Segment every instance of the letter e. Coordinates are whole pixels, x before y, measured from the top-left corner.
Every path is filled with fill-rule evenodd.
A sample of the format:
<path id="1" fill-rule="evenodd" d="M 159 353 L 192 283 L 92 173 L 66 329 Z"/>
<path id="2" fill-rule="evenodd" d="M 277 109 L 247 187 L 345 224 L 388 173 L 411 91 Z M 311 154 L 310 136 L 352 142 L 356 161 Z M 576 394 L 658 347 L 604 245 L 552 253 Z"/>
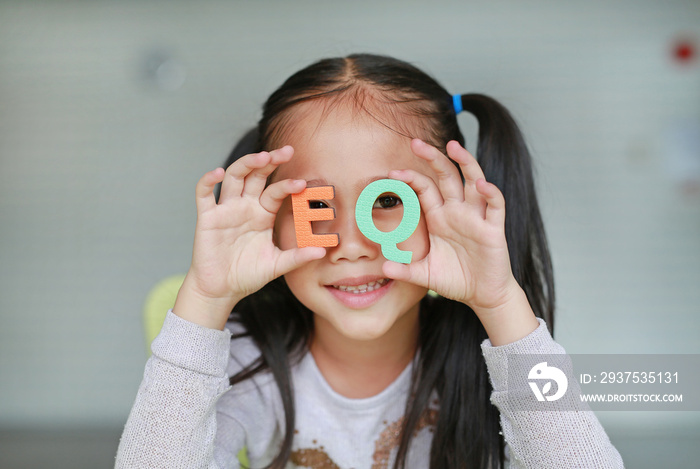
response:
<path id="1" fill-rule="evenodd" d="M 311 246 L 326 247 L 333 247 L 338 245 L 339 239 L 338 234 L 314 234 L 312 230 L 311 221 L 318 221 L 331 220 L 335 218 L 335 212 L 333 208 L 311 209 L 309 205 L 309 200 L 328 199 L 334 199 L 334 186 L 319 186 L 317 187 L 308 187 L 300 193 L 291 195 L 295 230 L 297 245 L 299 248 Z"/>

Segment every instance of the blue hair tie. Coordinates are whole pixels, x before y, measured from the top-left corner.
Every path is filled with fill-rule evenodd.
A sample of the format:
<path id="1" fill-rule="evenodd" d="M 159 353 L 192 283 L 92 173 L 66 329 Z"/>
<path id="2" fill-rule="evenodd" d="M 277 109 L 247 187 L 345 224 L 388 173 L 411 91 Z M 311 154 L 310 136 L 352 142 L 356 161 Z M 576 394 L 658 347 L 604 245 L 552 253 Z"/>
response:
<path id="1" fill-rule="evenodd" d="M 455 114 L 459 114 L 463 111 L 462 100 L 462 96 L 459 94 L 457 94 L 452 96 L 453 100 L 453 105 L 455 113 Z"/>

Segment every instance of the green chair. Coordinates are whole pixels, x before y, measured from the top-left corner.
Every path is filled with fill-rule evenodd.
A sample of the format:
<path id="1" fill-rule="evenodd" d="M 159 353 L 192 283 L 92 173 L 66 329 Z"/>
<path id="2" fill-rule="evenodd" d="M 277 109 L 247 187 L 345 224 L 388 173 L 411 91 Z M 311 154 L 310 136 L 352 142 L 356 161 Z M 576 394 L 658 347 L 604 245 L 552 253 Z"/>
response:
<path id="1" fill-rule="evenodd" d="M 143 312 L 143 323 L 147 352 L 150 356 L 150 347 L 152 342 L 159 333 L 161 329 L 168 310 L 173 307 L 179 290 L 184 280 L 185 275 L 172 275 L 158 282 L 150 291 L 145 300 Z"/>

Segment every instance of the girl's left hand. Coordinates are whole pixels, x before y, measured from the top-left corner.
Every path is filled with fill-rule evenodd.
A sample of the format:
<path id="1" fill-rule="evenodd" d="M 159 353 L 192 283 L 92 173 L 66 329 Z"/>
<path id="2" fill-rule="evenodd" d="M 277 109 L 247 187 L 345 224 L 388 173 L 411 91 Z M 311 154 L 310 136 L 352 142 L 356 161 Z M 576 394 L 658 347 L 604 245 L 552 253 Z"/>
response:
<path id="1" fill-rule="evenodd" d="M 430 177 L 413 170 L 394 170 L 389 173 L 389 177 L 405 182 L 417 193 L 426 221 L 429 234 L 430 250 L 425 258 L 407 265 L 388 261 L 383 265 L 384 273 L 390 277 L 427 287 L 445 297 L 465 303 L 473 309 L 483 322 L 483 316 L 504 306 L 520 295 L 522 291 L 512 274 L 505 234 L 505 200 L 499 189 L 493 184 L 486 181 L 483 172 L 474 157 L 456 141 L 448 142 L 447 149 L 448 156 L 459 164 L 465 179 L 464 184 L 455 165 L 437 149 L 418 139 L 411 141 L 411 149 L 419 157 L 428 162 L 437 175 L 437 183 Z"/>

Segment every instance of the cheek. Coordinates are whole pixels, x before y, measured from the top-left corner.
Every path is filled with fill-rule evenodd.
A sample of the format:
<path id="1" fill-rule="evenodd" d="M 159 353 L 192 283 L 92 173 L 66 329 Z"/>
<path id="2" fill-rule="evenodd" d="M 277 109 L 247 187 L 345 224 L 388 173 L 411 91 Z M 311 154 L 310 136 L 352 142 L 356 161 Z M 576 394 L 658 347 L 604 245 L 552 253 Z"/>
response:
<path id="1" fill-rule="evenodd" d="M 314 310 L 315 302 L 318 298 L 318 289 L 319 281 L 316 275 L 316 270 L 311 264 L 307 264 L 284 275 L 285 282 L 294 296 L 305 306 L 311 310 Z"/>

